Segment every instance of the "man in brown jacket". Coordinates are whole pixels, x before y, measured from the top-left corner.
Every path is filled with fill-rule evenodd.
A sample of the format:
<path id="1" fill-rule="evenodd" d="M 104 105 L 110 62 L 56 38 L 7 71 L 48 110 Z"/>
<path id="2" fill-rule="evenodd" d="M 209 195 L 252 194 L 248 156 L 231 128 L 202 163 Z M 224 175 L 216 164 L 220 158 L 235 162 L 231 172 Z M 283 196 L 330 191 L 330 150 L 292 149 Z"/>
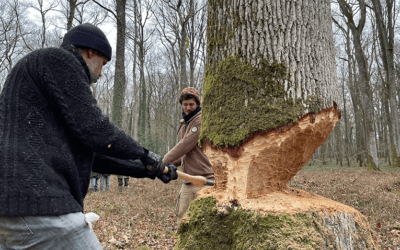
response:
<path id="1" fill-rule="evenodd" d="M 198 145 L 201 125 L 201 116 L 200 97 L 199 93 L 195 88 L 187 87 L 180 93 L 179 101 L 182 105 L 183 112 L 182 114 L 183 118 L 178 132 L 179 133 L 180 141 L 175 147 L 166 154 L 163 160 L 165 162 L 170 162 L 177 166 L 182 166 L 182 171 L 188 174 L 198 176 L 203 176 L 212 180 L 214 179 L 214 175 L 211 164 L 206 156 Z M 188 208 L 191 201 L 195 199 L 197 191 L 201 189 L 193 185 L 189 182 L 183 181 L 178 200 L 178 221 L 180 221 Z"/>

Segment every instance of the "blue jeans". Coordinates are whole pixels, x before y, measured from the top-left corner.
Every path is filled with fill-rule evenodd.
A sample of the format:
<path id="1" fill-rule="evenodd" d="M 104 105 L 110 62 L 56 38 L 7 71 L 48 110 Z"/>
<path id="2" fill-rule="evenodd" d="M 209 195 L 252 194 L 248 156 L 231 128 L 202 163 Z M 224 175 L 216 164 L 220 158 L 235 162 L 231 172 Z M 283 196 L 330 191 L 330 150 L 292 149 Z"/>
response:
<path id="1" fill-rule="evenodd" d="M 109 191 L 110 181 L 110 175 L 106 176 L 107 175 L 101 175 L 100 180 L 100 192 L 104 191 L 103 190 L 104 183 L 105 180 L 105 189 L 104 189 L 105 191 Z"/>
<path id="2" fill-rule="evenodd" d="M 4 217 L 0 217 L 0 250 L 52 250 L 56 249 L 75 250 L 101 250 L 102 247 L 96 236 L 86 223 L 83 213 L 79 212 L 58 216 L 26 216 Z"/>
<path id="3" fill-rule="evenodd" d="M 97 193 L 98 189 L 98 184 L 99 178 L 93 177 L 91 177 L 90 190 L 92 191 L 96 191 Z"/>

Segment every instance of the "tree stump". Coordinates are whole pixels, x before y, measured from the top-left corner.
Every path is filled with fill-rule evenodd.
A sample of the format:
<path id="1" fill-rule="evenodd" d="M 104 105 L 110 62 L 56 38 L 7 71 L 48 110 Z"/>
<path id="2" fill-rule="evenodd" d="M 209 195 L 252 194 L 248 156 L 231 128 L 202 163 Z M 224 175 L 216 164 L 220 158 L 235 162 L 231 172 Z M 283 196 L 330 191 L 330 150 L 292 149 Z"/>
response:
<path id="1" fill-rule="evenodd" d="M 341 116 L 335 104 L 334 107 L 323 110 L 316 115 L 308 114 L 299 119 L 296 124 L 270 130 L 264 133 L 255 133 L 236 148 L 217 148 L 207 141 L 203 145 L 203 149 L 213 166 L 215 174 L 215 186 L 199 191 L 199 198 L 192 202 L 179 227 L 179 241 L 175 249 L 364 249 L 377 249 L 375 232 L 371 229 L 365 217 L 355 209 L 335 201 L 297 189 L 288 187 L 287 183 L 308 161 L 317 148 L 326 140 Z"/>

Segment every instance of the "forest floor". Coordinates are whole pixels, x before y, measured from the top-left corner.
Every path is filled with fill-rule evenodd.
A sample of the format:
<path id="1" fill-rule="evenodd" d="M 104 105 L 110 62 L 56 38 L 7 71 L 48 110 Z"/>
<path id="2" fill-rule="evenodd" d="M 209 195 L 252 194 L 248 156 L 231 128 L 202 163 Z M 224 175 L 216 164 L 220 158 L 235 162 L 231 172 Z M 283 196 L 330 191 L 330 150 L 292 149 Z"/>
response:
<path id="1" fill-rule="evenodd" d="M 177 232 L 178 226 L 176 218 L 176 205 L 177 197 L 180 187 L 180 180 L 165 184 L 158 180 L 142 179 L 131 178 L 129 184 L 130 188 L 121 194 L 117 192 L 117 177 L 112 175 L 110 191 L 101 193 L 97 192 L 88 194 L 85 200 L 85 212 L 93 212 L 99 215 L 100 219 L 93 226 L 94 231 L 105 250 L 118 249 L 173 249 L 178 239 Z M 322 164 L 321 161 L 312 160 L 289 181 L 288 185 L 297 188 L 334 200 L 353 207 L 362 213 L 368 220 L 372 229 L 377 233 L 379 247 L 386 250 L 393 249 L 400 250 L 400 168 L 390 168 L 382 161 L 382 172 L 368 171 L 362 167 L 349 167 L 345 166 L 341 167 L 329 162 Z"/>

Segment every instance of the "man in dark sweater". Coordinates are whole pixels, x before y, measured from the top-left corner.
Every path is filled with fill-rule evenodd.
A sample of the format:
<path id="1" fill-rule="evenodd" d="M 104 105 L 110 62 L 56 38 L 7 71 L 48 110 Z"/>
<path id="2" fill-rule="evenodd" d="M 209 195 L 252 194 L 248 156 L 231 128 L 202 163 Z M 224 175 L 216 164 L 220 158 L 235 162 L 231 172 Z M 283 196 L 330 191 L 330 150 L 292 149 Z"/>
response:
<path id="1" fill-rule="evenodd" d="M 111 47 L 104 33 L 98 28 L 90 24 L 82 24 L 71 29 L 65 34 L 61 48 L 47 48 L 34 51 L 22 58 L 13 68 L 7 78 L 0 96 L 0 249 L 101 249 L 100 243 L 85 221 L 83 213 L 83 201 L 88 189 L 91 171 L 103 174 L 116 174 L 142 178 L 158 178 L 166 183 L 177 178 L 175 166 L 161 161 L 161 157 L 146 149 L 103 116 L 90 90 L 90 84 L 100 78 L 102 68 L 111 58 Z M 167 166 L 168 174 L 161 173 Z"/>

